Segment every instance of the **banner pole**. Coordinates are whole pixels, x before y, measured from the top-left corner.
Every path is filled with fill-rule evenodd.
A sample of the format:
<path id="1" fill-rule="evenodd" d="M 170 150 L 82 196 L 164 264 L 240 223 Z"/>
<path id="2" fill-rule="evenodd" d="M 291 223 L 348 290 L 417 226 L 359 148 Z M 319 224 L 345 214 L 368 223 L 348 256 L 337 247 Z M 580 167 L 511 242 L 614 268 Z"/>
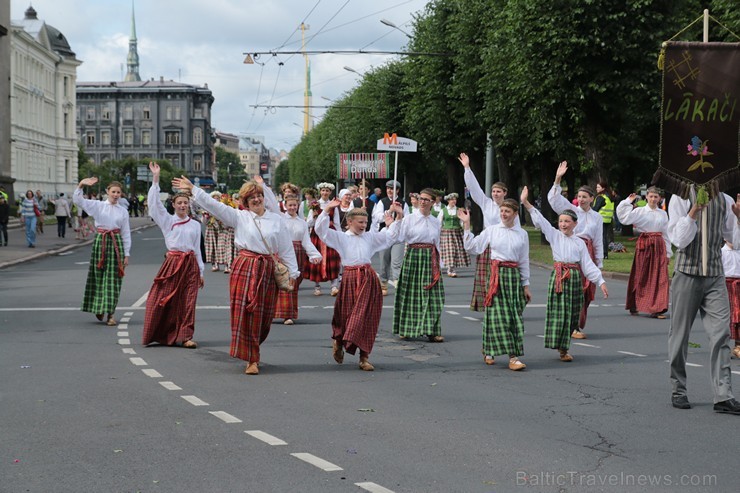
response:
<path id="1" fill-rule="evenodd" d="M 394 174 L 394 182 L 397 182 L 397 177 L 398 157 L 398 152 L 400 151 L 395 151 L 395 155 Z M 397 194 L 395 184 L 394 185 L 393 198 L 392 202 L 395 202 L 397 197 L 396 196 Z"/>
<path id="2" fill-rule="evenodd" d="M 701 235 L 702 249 L 701 253 L 702 263 L 702 274 L 706 277 L 708 268 L 708 226 L 707 209 L 701 212 Z M 703 12 L 703 43 L 709 43 L 709 10 L 705 9 Z"/>

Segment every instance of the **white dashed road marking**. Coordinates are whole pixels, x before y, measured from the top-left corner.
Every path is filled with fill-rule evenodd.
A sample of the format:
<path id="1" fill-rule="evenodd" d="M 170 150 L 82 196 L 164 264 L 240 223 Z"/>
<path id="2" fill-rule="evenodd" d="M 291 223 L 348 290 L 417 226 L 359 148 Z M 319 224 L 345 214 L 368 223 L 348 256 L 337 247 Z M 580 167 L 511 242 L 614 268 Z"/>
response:
<path id="1" fill-rule="evenodd" d="M 117 327 L 119 329 L 123 330 L 127 330 L 128 328 L 128 324 L 124 323 L 119 323 Z"/>
<path id="2" fill-rule="evenodd" d="M 195 406 L 208 406 L 210 405 L 206 402 L 193 395 L 182 395 L 181 398 L 182 398 L 188 402 Z"/>
<path id="3" fill-rule="evenodd" d="M 598 348 L 600 348 L 600 346 L 593 345 L 591 344 L 576 342 L 575 342 L 572 344 L 585 347 Z"/>
<path id="4" fill-rule="evenodd" d="M 128 337 L 129 335 L 128 331 L 120 331 L 116 333 L 117 337 Z"/>
<path id="5" fill-rule="evenodd" d="M 394 493 L 393 490 L 388 489 L 372 482 L 365 482 L 361 483 L 355 483 L 355 485 L 371 493 Z"/>
<path id="6" fill-rule="evenodd" d="M 133 316 L 133 312 L 125 312 L 124 315 L 124 317 L 129 317 Z"/>
<path id="7" fill-rule="evenodd" d="M 118 342 L 119 345 L 129 345 L 131 344 L 130 339 L 124 338 L 123 339 L 119 339 Z M 136 353 L 131 353 L 134 354 Z"/>
<path id="8" fill-rule="evenodd" d="M 291 453 L 291 455 L 314 466 L 327 472 L 335 471 L 339 471 L 344 470 L 338 466 L 316 456 L 308 453 Z"/>
<path id="9" fill-rule="evenodd" d="M 276 437 L 259 430 L 246 430 L 243 432 L 249 435 L 270 445 L 276 446 L 279 445 L 286 445 L 288 443 Z"/>
<path id="10" fill-rule="evenodd" d="M 142 372 L 146 375 L 152 378 L 161 378 L 163 377 L 157 370 L 153 369 L 142 369 Z"/>
<path id="11" fill-rule="evenodd" d="M 182 388 L 170 381 L 161 381 L 159 382 L 165 389 L 170 390 L 182 390 Z"/>
<path id="12" fill-rule="evenodd" d="M 453 315 L 460 315 L 460 313 L 455 311 L 449 311 L 448 309 L 447 313 Z"/>
<path id="13" fill-rule="evenodd" d="M 133 364 L 137 366 L 148 366 L 148 364 L 142 358 L 138 357 L 131 357 L 133 358 L 129 358 L 132 364 Z"/>
<path id="14" fill-rule="evenodd" d="M 647 355 L 636 353 L 624 351 L 616 351 L 619 353 L 631 356 L 640 357 L 647 357 Z"/>
<path id="15" fill-rule="evenodd" d="M 732 373 L 735 374 L 740 375 L 740 371 L 734 371 L 733 369 Z"/>
<path id="16" fill-rule="evenodd" d="M 695 367 L 701 367 L 703 366 L 699 364 L 689 363 L 687 361 L 686 366 Z"/>
<path id="17" fill-rule="evenodd" d="M 463 318 L 470 321 L 478 322 L 481 320 L 473 317 L 465 316 L 464 316 Z"/>
<path id="18" fill-rule="evenodd" d="M 209 413 L 227 423 L 241 423 L 242 420 L 230 414 L 223 411 L 210 411 Z"/>
<path id="19" fill-rule="evenodd" d="M 136 354 L 135 350 L 132 348 L 122 348 L 122 352 L 125 354 Z"/>

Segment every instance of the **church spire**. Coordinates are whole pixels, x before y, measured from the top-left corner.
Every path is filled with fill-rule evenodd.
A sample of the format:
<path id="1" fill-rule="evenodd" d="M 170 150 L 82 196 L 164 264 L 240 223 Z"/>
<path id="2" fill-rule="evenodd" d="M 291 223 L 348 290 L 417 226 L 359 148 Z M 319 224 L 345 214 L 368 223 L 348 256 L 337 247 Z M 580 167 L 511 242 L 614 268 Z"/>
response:
<path id="1" fill-rule="evenodd" d="M 129 50 L 127 58 L 127 73 L 123 81 L 141 81 L 141 78 L 139 74 L 139 59 L 137 49 L 137 41 L 135 24 L 134 5 L 133 0 L 132 1 L 131 35 L 129 41 Z"/>

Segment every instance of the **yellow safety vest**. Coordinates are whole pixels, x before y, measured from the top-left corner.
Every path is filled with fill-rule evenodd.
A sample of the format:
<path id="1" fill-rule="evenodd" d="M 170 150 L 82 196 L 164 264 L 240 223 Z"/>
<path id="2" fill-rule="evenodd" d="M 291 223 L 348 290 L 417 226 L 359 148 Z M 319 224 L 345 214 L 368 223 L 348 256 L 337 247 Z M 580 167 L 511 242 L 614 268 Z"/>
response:
<path id="1" fill-rule="evenodd" d="M 602 217 L 604 224 L 608 224 L 612 222 L 614 214 L 614 202 L 605 194 L 600 195 L 606 200 L 604 206 L 600 208 L 598 212 Z"/>

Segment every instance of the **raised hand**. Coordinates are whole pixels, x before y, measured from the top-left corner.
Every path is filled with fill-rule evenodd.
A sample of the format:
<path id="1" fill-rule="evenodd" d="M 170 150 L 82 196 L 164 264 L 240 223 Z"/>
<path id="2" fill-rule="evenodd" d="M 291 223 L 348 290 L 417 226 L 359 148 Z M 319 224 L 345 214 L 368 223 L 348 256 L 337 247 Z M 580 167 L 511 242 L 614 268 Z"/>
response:
<path id="1" fill-rule="evenodd" d="M 465 169 L 469 168 L 469 158 L 467 154 L 465 153 L 461 153 L 458 158 L 458 159 Z"/>
<path id="2" fill-rule="evenodd" d="M 188 192 L 192 192 L 193 186 L 192 182 L 185 176 L 181 176 L 180 178 L 173 178 L 171 183 L 173 188 L 174 188 Z"/>
<path id="3" fill-rule="evenodd" d="M 631 193 L 628 197 L 629 202 L 634 202 L 638 195 L 635 193 Z"/>
<path id="4" fill-rule="evenodd" d="M 79 186 L 79 187 L 90 186 L 94 185 L 98 182 L 98 178 L 96 177 L 90 177 L 84 179 L 80 181 Z"/>
<path id="5" fill-rule="evenodd" d="M 155 162 L 150 162 L 149 164 L 149 168 L 153 175 L 157 178 L 161 170 L 159 165 Z"/>
<path id="6" fill-rule="evenodd" d="M 258 174 L 253 176 L 253 182 L 254 180 L 257 184 L 261 185 L 265 184 L 264 183 L 263 177 Z"/>
<path id="7" fill-rule="evenodd" d="M 562 161 L 564 162 L 561 162 L 556 172 L 556 180 L 560 180 L 566 173 L 568 168 L 567 163 L 567 161 Z"/>
<path id="8" fill-rule="evenodd" d="M 524 203 L 528 201 L 528 187 L 526 186 L 525 185 L 522 189 L 520 199 L 521 202 Z"/>
<path id="9" fill-rule="evenodd" d="M 470 222 L 470 215 L 468 211 L 464 208 L 458 208 L 457 211 L 457 216 L 462 222 L 466 224 Z"/>

